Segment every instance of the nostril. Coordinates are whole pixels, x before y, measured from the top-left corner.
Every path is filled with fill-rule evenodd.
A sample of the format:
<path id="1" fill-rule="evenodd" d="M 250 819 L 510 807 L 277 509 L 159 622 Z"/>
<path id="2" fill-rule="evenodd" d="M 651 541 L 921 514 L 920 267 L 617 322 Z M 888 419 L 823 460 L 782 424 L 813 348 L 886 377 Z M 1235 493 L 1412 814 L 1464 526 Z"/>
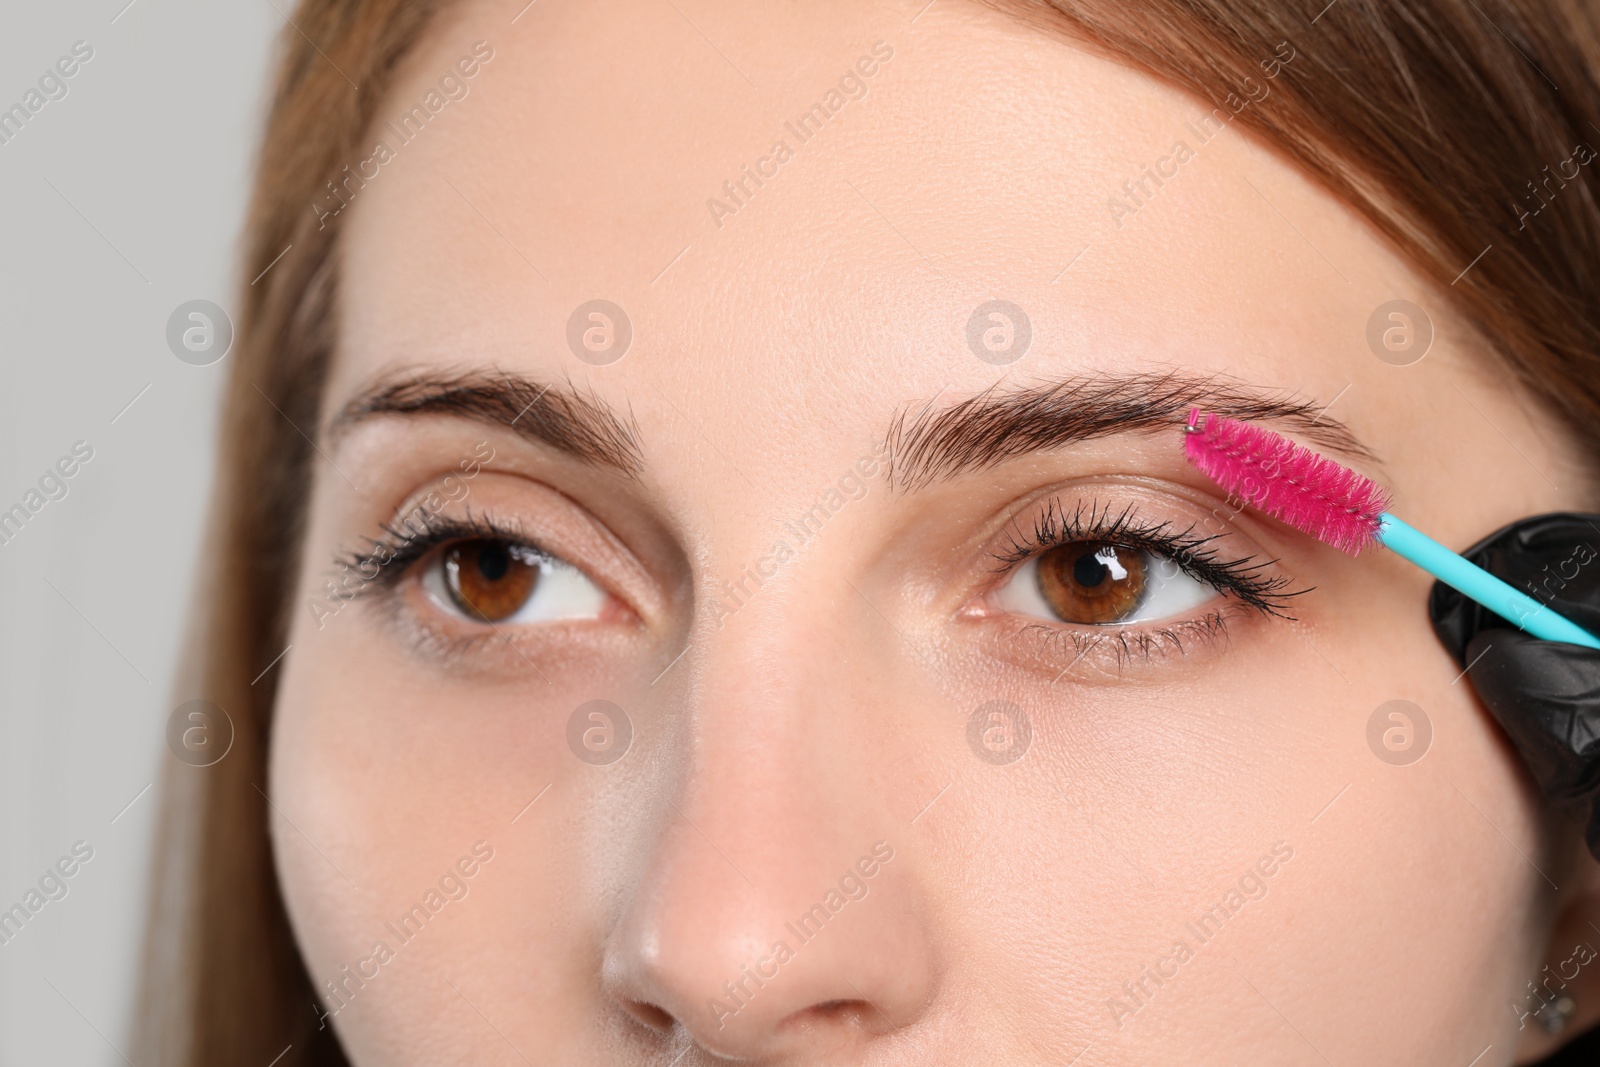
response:
<path id="1" fill-rule="evenodd" d="M 815 1004 L 791 1017 L 791 1023 L 802 1025 L 806 1022 L 820 1022 L 834 1024 L 853 1024 L 859 1026 L 870 1023 L 868 1016 L 873 1011 L 872 1004 L 858 999 L 838 999 Z"/>
<path id="2" fill-rule="evenodd" d="M 657 1005 L 645 1001 L 629 1000 L 624 1002 L 625 1009 L 643 1025 L 655 1031 L 662 1033 L 670 1032 L 676 1024 L 674 1016 Z"/>

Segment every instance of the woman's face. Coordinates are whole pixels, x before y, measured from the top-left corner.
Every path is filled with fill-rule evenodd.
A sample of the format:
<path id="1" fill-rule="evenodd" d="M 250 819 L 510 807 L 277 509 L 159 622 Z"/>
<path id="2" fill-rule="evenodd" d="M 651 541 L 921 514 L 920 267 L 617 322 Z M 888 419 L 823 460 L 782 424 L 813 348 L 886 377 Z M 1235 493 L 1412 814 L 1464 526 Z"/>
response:
<path id="1" fill-rule="evenodd" d="M 1572 954 L 1550 931 L 1575 883 L 1570 833 L 1549 833 L 1510 753 L 1428 627 L 1428 576 L 1380 551 L 1352 559 L 1230 502 L 1182 459 L 1183 410 L 1254 403 L 1253 416 L 1382 480 L 1409 521 L 1458 548 L 1514 518 L 1575 503 L 1576 478 L 1558 441 L 1427 290 L 1356 217 L 1247 135 L 1233 115 L 969 2 L 540 4 L 495 0 L 456 9 L 408 59 L 341 191 L 309 211 L 344 210 L 338 332 L 272 747 L 273 836 L 284 889 L 309 972 L 348 1051 L 362 1063 L 1284 1063 L 1490 1063 L 1537 1048 L 1516 1010 L 1539 967 Z M 1420 363 L 1368 343 L 1380 306 L 1400 298 L 1427 310 L 1435 336 Z M 1234 102 L 1259 109 L 1314 47 L 1311 39 L 1283 44 Z"/>

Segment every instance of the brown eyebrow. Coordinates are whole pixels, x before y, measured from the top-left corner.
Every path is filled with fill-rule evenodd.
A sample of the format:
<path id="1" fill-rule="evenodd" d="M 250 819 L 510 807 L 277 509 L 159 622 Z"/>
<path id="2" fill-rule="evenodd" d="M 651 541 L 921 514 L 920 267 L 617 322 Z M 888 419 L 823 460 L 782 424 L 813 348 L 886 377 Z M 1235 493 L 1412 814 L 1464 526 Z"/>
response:
<path id="1" fill-rule="evenodd" d="M 1171 372 L 1155 374 L 1081 376 L 1013 389 L 995 387 L 936 410 L 933 400 L 915 409 L 901 410 L 887 434 L 890 484 L 908 490 L 993 467 L 1011 459 L 1116 434 L 1159 430 L 1182 426 L 1191 407 L 1242 420 L 1280 422 L 1310 443 L 1351 459 L 1377 463 L 1377 456 L 1342 423 L 1324 415 L 1327 406 L 1280 391 L 1263 389 L 1227 375 L 1195 376 Z"/>
<path id="2" fill-rule="evenodd" d="M 388 377 L 370 385 L 344 404 L 329 423 L 328 438 L 332 441 L 367 419 L 388 415 L 447 415 L 507 428 L 531 442 L 552 448 L 582 461 L 636 478 L 644 466 L 635 426 L 619 417 L 605 402 L 568 384 L 543 383 L 520 375 L 481 373 L 441 374 L 409 372 Z"/>

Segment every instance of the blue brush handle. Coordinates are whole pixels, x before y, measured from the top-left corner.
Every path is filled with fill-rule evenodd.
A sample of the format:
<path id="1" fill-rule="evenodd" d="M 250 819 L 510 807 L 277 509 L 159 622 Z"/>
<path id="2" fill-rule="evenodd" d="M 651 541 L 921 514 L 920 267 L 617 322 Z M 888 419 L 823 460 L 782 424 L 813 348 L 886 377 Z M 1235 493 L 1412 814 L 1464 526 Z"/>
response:
<path id="1" fill-rule="evenodd" d="M 1538 638 L 1600 649 L 1600 640 L 1568 619 L 1423 534 L 1386 511 L 1380 517 L 1381 523 L 1377 538 L 1383 545 L 1471 599 Z"/>

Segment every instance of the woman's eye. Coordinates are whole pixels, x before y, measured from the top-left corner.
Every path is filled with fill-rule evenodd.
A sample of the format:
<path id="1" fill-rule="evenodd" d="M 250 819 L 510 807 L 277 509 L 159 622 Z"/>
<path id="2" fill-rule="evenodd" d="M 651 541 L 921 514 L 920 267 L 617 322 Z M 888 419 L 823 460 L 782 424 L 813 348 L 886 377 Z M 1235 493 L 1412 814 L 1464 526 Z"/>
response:
<path id="1" fill-rule="evenodd" d="M 424 589 L 437 604 L 476 621 L 517 624 L 561 619 L 599 618 L 607 595 L 576 567 L 529 546 L 501 539 L 475 539 L 457 542 L 444 548 L 428 565 L 423 577 Z"/>
<path id="2" fill-rule="evenodd" d="M 1056 546 L 1032 558 L 1018 568 L 996 595 L 997 605 L 1007 611 L 1079 625 L 1127 624 L 1164 618 L 1192 610 L 1218 595 L 1217 589 L 1189 575 L 1176 562 L 1151 551 L 1100 542 L 1078 541 Z"/>

